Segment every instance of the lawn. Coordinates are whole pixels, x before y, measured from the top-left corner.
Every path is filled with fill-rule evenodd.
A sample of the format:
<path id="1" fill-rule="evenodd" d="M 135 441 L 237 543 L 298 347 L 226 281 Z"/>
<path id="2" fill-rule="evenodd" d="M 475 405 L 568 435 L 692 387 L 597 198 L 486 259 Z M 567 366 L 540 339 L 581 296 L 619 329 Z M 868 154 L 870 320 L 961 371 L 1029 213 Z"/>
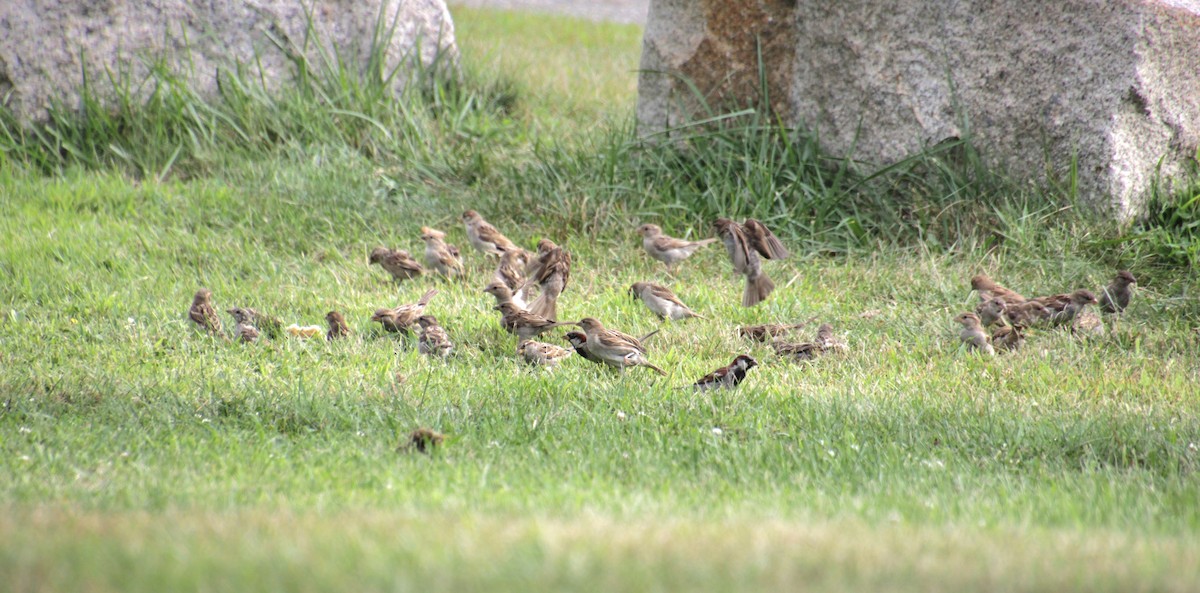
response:
<path id="1" fill-rule="evenodd" d="M 456 590 L 1193 591 L 1200 587 L 1200 343 L 1195 270 L 1164 265 L 1049 190 L 1005 201 L 970 175 L 931 183 L 904 176 L 890 189 L 921 193 L 963 181 L 995 203 L 976 211 L 941 189 L 910 216 L 922 224 L 887 239 L 869 200 L 821 208 L 745 198 L 788 176 L 748 157 L 727 175 L 709 163 L 671 183 L 676 165 L 671 147 L 627 149 L 640 39 L 638 28 L 550 17 L 455 9 L 464 66 L 500 107 L 459 111 L 416 132 L 374 137 L 303 136 L 265 148 L 193 150 L 166 165 L 150 146 L 144 160 L 80 159 L 49 167 L 10 155 L 0 162 L 0 506 L 0 580 L 16 591 Z M 668 373 L 610 372 L 573 357 L 552 373 L 523 365 L 483 290 L 494 264 L 468 247 L 458 215 L 476 208 L 524 247 L 549 237 L 573 253 L 572 281 L 560 301 L 561 319 L 591 316 L 632 335 L 662 329 L 648 341 L 649 359 Z M 982 271 L 1028 295 L 1104 286 L 1119 267 L 1129 267 L 1142 283 L 1132 307 L 1100 337 L 1081 339 L 1064 330 L 1036 329 L 1018 353 L 984 359 L 960 348 L 953 316 L 975 306 L 968 278 Z M 635 225 L 655 220 L 676 236 L 708 237 L 712 212 L 766 217 L 797 253 L 764 267 L 780 288 L 757 308 L 740 307 L 741 284 L 720 245 L 703 249 L 672 276 L 642 252 Z M 342 310 L 355 334 L 343 341 L 283 339 L 244 345 L 203 336 L 185 318 L 191 295 L 210 287 L 219 308 L 251 305 L 298 324 L 321 324 L 326 310 Z M 397 285 L 365 260 L 372 246 L 387 245 L 420 253 L 422 225 L 440 227 L 467 252 L 464 281 L 423 277 Z M 851 351 L 808 362 L 792 362 L 736 335 L 738 325 L 774 321 L 831 322 Z M 413 302 L 430 286 L 439 290 L 429 307 L 456 341 L 456 354 L 445 361 L 420 356 L 413 340 L 382 333 L 367 320 L 375 308 Z M 708 319 L 661 323 L 626 292 L 636 280 L 662 281 Z M 682 386 L 748 352 L 762 363 L 738 390 L 700 394 Z M 838 169 L 817 165 L 796 175 L 818 198 L 838 190 Z M 448 440 L 428 456 L 397 448 L 420 425 L 444 432 Z"/>

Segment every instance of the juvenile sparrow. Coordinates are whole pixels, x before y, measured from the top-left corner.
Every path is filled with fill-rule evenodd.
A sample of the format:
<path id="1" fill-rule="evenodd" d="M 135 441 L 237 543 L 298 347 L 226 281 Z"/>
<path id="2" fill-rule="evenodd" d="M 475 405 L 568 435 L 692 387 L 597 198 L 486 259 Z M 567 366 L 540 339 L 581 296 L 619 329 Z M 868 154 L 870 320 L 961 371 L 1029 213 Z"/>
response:
<path id="1" fill-rule="evenodd" d="M 1018 304 L 1004 306 L 1004 315 L 1008 322 L 1015 327 L 1026 328 L 1030 327 L 1037 322 L 1050 319 L 1053 313 L 1043 305 L 1035 300 L 1031 300 Z"/>
<path id="2" fill-rule="evenodd" d="M 973 313 L 967 312 L 957 316 L 953 319 L 963 326 L 959 336 L 962 343 L 966 345 L 969 350 L 977 350 L 989 355 L 994 355 L 995 351 L 991 343 L 991 337 L 986 334 L 983 329 L 979 317 Z"/>
<path id="3" fill-rule="evenodd" d="M 385 330 L 389 332 L 398 332 L 407 335 L 411 326 L 416 322 L 417 318 L 424 314 L 425 309 L 430 300 L 438 291 L 432 288 L 420 298 L 417 303 L 401 305 L 395 308 L 389 309 L 385 308 L 377 309 L 371 318 L 372 322 L 380 322 Z"/>
<path id="4" fill-rule="evenodd" d="M 773 342 L 772 346 L 778 356 L 788 356 L 800 360 L 811 360 L 828 353 L 836 353 L 848 350 L 848 345 L 833 333 L 833 328 L 831 324 L 826 323 L 819 326 L 816 337 L 812 342 L 789 343 L 785 342 Z"/>
<path id="5" fill-rule="evenodd" d="M 415 449 L 418 453 L 428 453 L 444 442 L 445 435 L 428 428 L 422 427 L 410 433 L 405 441 L 398 447 L 398 451 Z"/>
<path id="6" fill-rule="evenodd" d="M 749 239 L 755 250 L 759 252 L 765 259 L 787 259 L 791 254 L 777 237 L 760 221 L 753 219 L 746 219 L 742 226 L 745 236 Z"/>
<path id="7" fill-rule="evenodd" d="M 325 317 L 328 324 L 328 331 L 326 335 L 327 340 L 332 341 L 349 336 L 351 331 L 345 320 L 344 316 L 339 311 L 329 311 Z"/>
<path id="8" fill-rule="evenodd" d="M 1070 304 L 1068 303 L 1059 317 L 1060 321 L 1070 320 L 1073 333 L 1080 334 L 1102 334 L 1105 328 L 1099 315 L 1088 306 L 1099 303 L 1094 294 L 1086 290 L 1078 290 L 1072 293 Z"/>
<path id="9" fill-rule="evenodd" d="M 564 337 L 572 346 L 576 354 L 591 362 L 598 364 L 605 364 L 604 361 L 594 354 L 589 351 L 587 344 L 587 337 L 583 332 L 575 331 L 567 332 Z"/>
<path id="10" fill-rule="evenodd" d="M 753 306 L 766 299 L 774 289 L 774 284 L 761 269 L 760 254 L 770 259 L 769 250 L 770 242 L 760 237 L 757 243 L 751 240 L 743 226 L 729 219 L 719 218 L 713 223 L 716 231 L 725 244 L 735 272 L 746 276 L 746 282 L 741 305 L 748 307 Z"/>
<path id="11" fill-rule="evenodd" d="M 577 324 L 584 330 L 588 351 L 608 365 L 623 370 L 630 366 L 645 366 L 663 375 L 667 374 L 662 369 L 651 364 L 645 357 L 645 349 L 637 339 L 618 331 L 606 329 L 601 322 L 594 318 L 584 318 Z"/>
<path id="12" fill-rule="evenodd" d="M 541 264 L 533 275 L 528 276 L 527 283 L 536 283 L 542 291 L 529 307 L 529 312 L 552 320 L 557 318 L 557 299 L 568 285 L 570 276 L 571 258 L 570 253 L 560 247 L 556 246 L 547 250 L 545 256 L 539 257 Z"/>
<path id="13" fill-rule="evenodd" d="M 1001 326 L 992 335 L 991 340 L 994 348 L 1004 351 L 1015 351 L 1024 345 L 1025 339 L 1021 326 Z"/>
<path id="14" fill-rule="evenodd" d="M 519 310 L 512 302 L 498 305 L 494 308 L 502 313 L 501 324 L 506 330 L 515 335 L 522 341 L 529 340 L 553 328 L 573 324 L 568 322 L 554 322 L 534 313 Z"/>
<path id="15" fill-rule="evenodd" d="M 1051 320 L 1054 324 L 1058 324 L 1073 323 L 1077 315 L 1089 305 L 1098 303 L 1098 300 L 1092 292 L 1085 289 L 1080 289 L 1066 295 L 1055 295 L 1055 303 L 1062 302 L 1061 297 L 1066 296 L 1066 302 L 1062 304 L 1061 308 L 1052 313 Z"/>
<path id="16" fill-rule="evenodd" d="M 971 278 L 971 285 L 972 289 L 978 292 L 981 300 L 986 300 L 990 298 L 999 298 L 1007 304 L 1017 304 L 1026 300 L 1023 296 L 998 284 L 993 281 L 985 274 L 979 274 Z"/>
<path id="17" fill-rule="evenodd" d="M 648 309 L 661 319 L 679 320 L 691 317 L 708 319 L 688 308 L 672 291 L 665 287 L 654 283 L 644 282 L 637 282 L 630 287 L 629 294 L 636 299 L 641 299 Z"/>
<path id="18" fill-rule="evenodd" d="M 222 323 L 211 301 L 213 295 L 208 288 L 201 288 L 195 293 L 193 302 L 188 310 L 188 317 L 199 328 L 213 335 L 222 335 Z"/>
<path id="19" fill-rule="evenodd" d="M 1120 313 L 1125 311 L 1131 301 L 1133 289 L 1136 288 L 1136 278 L 1128 271 L 1123 270 L 1118 272 L 1110 284 L 1102 290 L 1099 299 L 1101 310 L 1105 313 Z"/>
<path id="20" fill-rule="evenodd" d="M 701 391 L 720 388 L 729 389 L 737 387 L 745 378 L 749 369 L 753 368 L 759 364 L 753 357 L 746 355 L 738 355 L 730 365 L 718 369 L 701 378 L 691 385 L 694 389 Z"/>
<path id="21" fill-rule="evenodd" d="M 478 250 L 489 255 L 500 255 L 505 252 L 519 249 L 516 245 L 501 233 L 474 210 L 467 210 L 462 215 L 462 220 L 464 224 L 469 242 Z"/>
<path id="22" fill-rule="evenodd" d="M 975 313 L 979 317 L 984 328 L 990 327 L 994 324 L 999 323 L 1003 325 L 1007 323 L 1005 316 L 1006 304 L 1004 300 L 996 297 L 992 297 L 982 301 L 976 306 Z"/>
<path id="23" fill-rule="evenodd" d="M 506 251 L 501 255 L 492 279 L 493 283 L 497 282 L 505 286 L 510 291 L 511 297 L 520 308 L 526 308 L 526 302 L 523 297 L 513 293 L 513 291 L 519 291 L 526 281 L 524 271 L 529 261 L 529 253 L 522 249 L 518 248 Z"/>
<path id="24" fill-rule="evenodd" d="M 761 342 L 766 342 L 799 330 L 803 328 L 806 324 L 800 323 L 795 324 L 765 324 L 739 327 L 738 332 L 739 336 Z"/>
<path id="25" fill-rule="evenodd" d="M 555 345 L 536 341 L 524 340 L 518 345 L 517 352 L 527 363 L 552 368 L 556 367 L 560 361 L 571 355 L 571 350 L 566 349 Z"/>
<path id="26" fill-rule="evenodd" d="M 849 347 L 845 340 L 834 334 L 833 327 L 830 323 L 823 323 L 818 329 L 816 336 L 816 343 L 821 346 L 824 350 L 842 352 L 849 350 Z"/>
<path id="27" fill-rule="evenodd" d="M 260 336 L 259 330 L 253 325 L 251 316 L 245 308 L 231 308 L 226 311 L 235 319 L 236 325 L 234 329 L 235 338 L 242 343 L 251 343 L 257 340 Z"/>
<path id="28" fill-rule="evenodd" d="M 228 310 L 228 311 L 236 320 L 243 319 L 249 324 L 254 326 L 265 334 L 270 339 L 277 339 L 283 330 L 282 323 L 279 319 L 249 307 L 236 307 Z"/>
<path id="29" fill-rule="evenodd" d="M 426 242 L 425 257 L 426 266 L 447 277 L 462 275 L 464 271 L 461 256 L 457 248 L 447 244 L 444 240 L 445 236 L 444 232 L 428 227 L 421 227 L 421 238 Z"/>
<path id="30" fill-rule="evenodd" d="M 453 345 L 445 329 L 440 326 L 434 316 L 425 314 L 417 318 L 417 323 L 421 329 L 418 344 L 418 352 L 425 355 L 434 356 L 445 358 L 452 352 Z"/>
<path id="31" fill-rule="evenodd" d="M 689 257 L 700 248 L 718 240 L 714 238 L 697 241 L 688 241 L 664 235 L 660 227 L 653 224 L 644 224 L 638 227 L 637 231 L 643 238 L 642 245 L 646 252 L 654 259 L 666 263 L 669 272 L 675 264 Z"/>
<path id="32" fill-rule="evenodd" d="M 424 271 L 423 267 L 406 250 L 392 250 L 385 247 L 375 247 L 369 255 L 369 264 L 378 264 L 393 277 L 394 281 L 401 281 L 411 279 L 421 275 Z"/>

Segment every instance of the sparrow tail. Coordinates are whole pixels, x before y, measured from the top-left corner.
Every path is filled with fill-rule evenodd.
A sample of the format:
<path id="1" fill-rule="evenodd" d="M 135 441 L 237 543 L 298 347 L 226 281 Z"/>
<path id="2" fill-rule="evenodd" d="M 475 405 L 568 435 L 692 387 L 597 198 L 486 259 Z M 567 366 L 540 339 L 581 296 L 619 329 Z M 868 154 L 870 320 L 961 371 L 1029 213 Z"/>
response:
<path id="1" fill-rule="evenodd" d="M 755 276 L 747 276 L 745 288 L 742 303 L 743 307 L 751 307 L 756 305 L 767 298 L 774 289 L 775 285 L 766 274 L 761 273 Z"/>
<path id="2" fill-rule="evenodd" d="M 430 289 L 418 300 L 418 305 L 423 306 L 427 305 L 433 296 L 437 294 L 438 291 L 435 289 Z"/>

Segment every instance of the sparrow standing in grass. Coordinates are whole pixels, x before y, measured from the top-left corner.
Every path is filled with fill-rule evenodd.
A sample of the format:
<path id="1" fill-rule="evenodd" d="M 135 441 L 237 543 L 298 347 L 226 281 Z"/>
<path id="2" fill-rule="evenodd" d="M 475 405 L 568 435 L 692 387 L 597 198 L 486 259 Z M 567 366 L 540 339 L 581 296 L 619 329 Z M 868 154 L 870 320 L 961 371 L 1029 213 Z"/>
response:
<path id="1" fill-rule="evenodd" d="M 257 340 L 260 336 L 260 332 L 253 324 L 253 320 L 248 312 L 246 308 L 231 308 L 226 311 L 234 318 L 236 325 L 234 331 L 235 338 L 242 343 L 251 343 Z"/>
<path id="2" fill-rule="evenodd" d="M 978 292 L 981 300 L 986 300 L 990 298 L 999 298 L 1007 304 L 1018 304 L 1026 300 L 1023 296 L 998 284 L 993 281 L 985 274 L 979 274 L 971 278 L 971 285 L 972 289 Z"/>
<path id="3" fill-rule="evenodd" d="M 456 247 L 448 244 L 444 241 L 445 233 L 429 227 L 421 227 L 421 238 L 426 242 L 425 257 L 426 265 L 430 268 L 447 277 L 463 275 L 463 268 L 461 254 Z"/>
<path id="4" fill-rule="evenodd" d="M 586 333 L 577 331 L 572 331 L 567 333 L 564 337 L 572 346 L 576 354 L 591 362 L 603 365 L 604 361 L 588 350 Z"/>
<path id="5" fill-rule="evenodd" d="M 570 350 L 551 344 L 528 340 L 524 340 L 518 345 L 517 352 L 527 363 L 550 368 L 556 367 L 560 361 L 572 355 Z"/>
<path id="6" fill-rule="evenodd" d="M 800 323 L 795 324 L 767 324 L 739 327 L 738 332 L 739 336 L 761 342 L 766 342 L 799 330 L 803 328 L 806 324 Z"/>
<path id="7" fill-rule="evenodd" d="M 974 311 L 980 319 L 983 327 L 986 328 L 998 323 L 1002 325 L 1006 324 L 1005 315 L 1006 304 L 1004 300 L 996 297 L 991 297 L 981 301 Z"/>
<path id="8" fill-rule="evenodd" d="M 1030 327 L 1037 322 L 1047 320 L 1051 318 L 1052 312 L 1040 303 L 1034 300 L 1030 300 L 1023 303 L 1012 305 L 1006 305 L 1004 308 L 1004 314 L 1009 323 L 1016 327 L 1026 328 Z"/>
<path id="9" fill-rule="evenodd" d="M 236 307 L 227 311 L 238 320 L 240 314 L 245 319 L 247 323 L 254 326 L 265 334 L 270 339 L 277 339 L 283 330 L 282 323 L 279 319 L 251 308 L 245 307 Z"/>
<path id="10" fill-rule="evenodd" d="M 1098 300 L 1092 292 L 1085 289 L 1080 289 L 1068 294 L 1057 295 L 1041 298 L 1049 300 L 1056 306 L 1052 309 L 1050 321 L 1056 325 L 1073 323 L 1078 313 L 1082 311 L 1090 304 L 1097 304 Z"/>
<path id="11" fill-rule="evenodd" d="M 436 318 L 431 315 L 422 315 L 415 320 L 421 329 L 418 345 L 418 350 L 420 354 L 445 358 L 452 352 L 453 345 L 445 329 L 440 326 Z"/>
<path id="12" fill-rule="evenodd" d="M 971 350 L 977 350 L 989 355 L 994 355 L 995 351 L 991 343 L 991 338 L 984 332 L 979 317 L 973 313 L 967 312 L 957 316 L 953 319 L 964 326 L 959 335 L 961 341 Z"/>
<path id="13" fill-rule="evenodd" d="M 791 343 L 783 342 L 773 342 L 772 345 L 777 355 L 793 357 L 797 360 L 811 360 L 830 352 L 842 352 L 848 350 L 848 345 L 834 334 L 832 324 L 825 323 L 819 326 L 816 337 L 812 342 Z"/>
<path id="14" fill-rule="evenodd" d="M 742 305 L 748 307 L 753 306 L 766 299 L 775 288 L 774 284 L 762 270 L 760 256 L 767 259 L 778 259 L 790 255 L 779 240 L 761 223 L 749 218 L 744 226 L 728 219 L 718 218 L 713 225 L 716 231 L 725 244 L 735 272 L 745 275 L 746 281 Z"/>
<path id="15" fill-rule="evenodd" d="M 378 264 L 393 277 L 396 282 L 411 279 L 421 275 L 424 271 L 423 267 L 406 250 L 394 250 L 384 247 L 375 247 L 369 255 L 369 264 Z"/>
<path id="16" fill-rule="evenodd" d="M 629 294 L 636 299 L 641 299 L 648 309 L 661 319 L 679 320 L 691 317 L 707 319 L 703 316 L 694 312 L 689 308 L 671 291 L 665 287 L 654 283 L 644 282 L 637 282 L 630 287 Z"/>
<path id="17" fill-rule="evenodd" d="M 216 310 L 212 304 L 212 292 L 206 288 L 201 288 L 195 293 L 193 302 L 190 307 L 188 313 L 188 318 L 201 329 L 213 335 L 222 335 L 222 324 Z"/>
<path id="18" fill-rule="evenodd" d="M 424 314 L 424 310 L 431 299 L 438 291 L 432 288 L 422 296 L 417 303 L 401 305 L 392 309 L 382 308 L 377 310 L 371 318 L 372 322 L 380 322 L 385 330 L 389 332 L 398 332 L 407 335 L 411 326 L 416 322 L 417 318 Z"/>
<path id="19" fill-rule="evenodd" d="M 467 210 L 461 215 L 469 241 L 476 249 L 486 254 L 499 256 L 505 252 L 519 249 L 516 245 L 485 220 L 475 210 Z"/>
<path id="20" fill-rule="evenodd" d="M 501 324 L 506 330 L 515 335 L 522 341 L 529 340 L 553 328 L 573 324 L 568 322 L 554 322 L 534 313 L 519 310 L 512 302 L 498 305 L 494 308 L 502 313 Z"/>
<path id="21" fill-rule="evenodd" d="M 398 451 L 415 449 L 418 453 L 428 453 L 444 442 L 445 435 L 429 428 L 421 427 L 410 433 L 406 440 L 398 447 Z"/>
<path id="22" fill-rule="evenodd" d="M 666 263 L 669 273 L 673 270 L 675 264 L 689 257 L 700 248 L 719 240 L 715 238 L 696 241 L 688 241 L 664 235 L 660 227 L 653 224 L 643 224 L 636 230 L 643 238 L 642 244 L 646 252 L 654 259 Z"/>
<path id="23" fill-rule="evenodd" d="M 345 320 L 344 316 L 339 311 L 329 311 L 325 317 L 328 324 L 328 331 L 326 335 L 327 340 L 332 341 L 349 336 L 351 331 Z"/>
<path id="24" fill-rule="evenodd" d="M 991 340 L 994 348 L 1004 351 L 1016 351 L 1024 345 L 1025 339 L 1021 326 L 1002 326 L 993 333 Z"/>
<path id="25" fill-rule="evenodd" d="M 1063 311 L 1056 319 L 1061 322 L 1070 321 L 1073 333 L 1086 335 L 1091 334 L 1102 334 L 1105 330 L 1103 322 L 1099 315 L 1088 306 L 1097 304 L 1098 300 L 1092 292 L 1087 290 L 1078 290 L 1071 294 L 1071 301 L 1065 306 Z"/>
<path id="26" fill-rule="evenodd" d="M 1136 278 L 1128 271 L 1123 270 L 1118 272 L 1112 281 L 1102 292 L 1099 298 L 1100 309 L 1105 313 L 1123 313 L 1131 301 L 1133 290 L 1136 286 Z"/>
<path id="27" fill-rule="evenodd" d="M 748 370 L 759 365 L 753 357 L 746 355 L 738 355 L 731 364 L 716 370 L 703 377 L 691 385 L 694 389 L 703 391 L 720 388 L 731 389 L 737 387 L 747 375 Z"/>
<path id="28" fill-rule="evenodd" d="M 552 320 L 557 318 L 557 299 L 568 285 L 572 258 L 569 252 L 544 239 L 543 242 L 547 243 L 545 253 L 538 258 L 540 263 L 534 274 L 529 276 L 526 283 L 536 283 L 542 292 L 529 306 L 529 312 Z M 543 248 L 543 243 L 539 242 L 539 254 Z"/>
<path id="29" fill-rule="evenodd" d="M 662 375 L 666 374 L 663 370 L 649 362 L 645 356 L 645 350 L 639 340 L 619 331 L 607 329 L 596 318 L 584 318 L 577 324 L 584 330 L 588 351 L 608 365 L 619 369 L 623 372 L 628 366 L 646 366 Z"/>

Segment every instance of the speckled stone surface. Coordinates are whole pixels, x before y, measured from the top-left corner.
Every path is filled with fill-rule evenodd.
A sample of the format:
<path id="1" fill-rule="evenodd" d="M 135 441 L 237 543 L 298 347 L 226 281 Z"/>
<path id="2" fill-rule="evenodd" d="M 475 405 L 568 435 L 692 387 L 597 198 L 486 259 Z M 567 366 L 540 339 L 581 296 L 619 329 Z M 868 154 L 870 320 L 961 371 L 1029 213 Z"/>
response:
<path id="1" fill-rule="evenodd" d="M 988 159 L 1018 178 L 1044 180 L 1048 171 L 1062 181 L 1075 163 L 1082 200 L 1115 217 L 1125 219 L 1137 214 L 1159 167 L 1167 177 L 1179 174 L 1200 145 L 1200 2 L 1192 0 L 1021 2 L 984 0 L 881 3 L 858 0 L 839 2 L 790 1 L 651 0 L 640 74 L 638 116 L 644 134 L 677 125 L 698 114 L 695 95 L 679 77 L 689 77 L 710 103 L 723 106 L 760 104 L 766 88 L 772 108 L 791 124 L 813 128 L 830 151 L 881 164 L 894 162 L 923 148 L 970 135 Z M 759 78 L 759 54 L 767 76 Z"/>
<path id="2" fill-rule="evenodd" d="M 126 78 L 134 89 L 145 78 L 150 64 L 164 61 L 189 80 L 193 89 L 205 95 L 217 92 L 219 74 L 239 62 L 273 87 L 296 73 L 288 54 L 303 54 L 314 64 L 324 63 L 322 52 L 365 66 L 381 8 L 387 22 L 396 24 L 387 52 L 392 66 L 418 53 L 428 65 L 440 49 L 453 59 L 455 52 L 454 26 L 443 0 L 317 0 L 311 3 L 294 0 L 209 0 L 201 3 L 184 0 L 0 0 L 0 97 L 21 119 L 41 119 L 53 100 L 69 106 L 78 105 L 83 73 L 87 72 L 96 91 L 103 93 L 113 85 L 106 83 L 109 75 Z M 312 22 L 317 35 L 309 39 L 306 7 L 311 8 Z M 403 85 L 407 77 L 396 76 L 397 85 Z"/>

